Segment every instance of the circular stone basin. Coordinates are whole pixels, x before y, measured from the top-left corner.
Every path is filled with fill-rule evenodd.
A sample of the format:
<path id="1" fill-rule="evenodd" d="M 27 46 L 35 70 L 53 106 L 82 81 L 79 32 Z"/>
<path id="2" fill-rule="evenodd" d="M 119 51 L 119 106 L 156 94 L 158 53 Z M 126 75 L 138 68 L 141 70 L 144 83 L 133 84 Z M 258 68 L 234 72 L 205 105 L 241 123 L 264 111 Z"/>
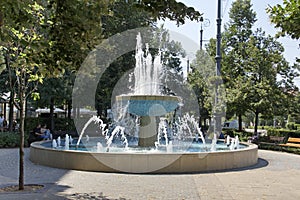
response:
<path id="1" fill-rule="evenodd" d="M 245 145 L 245 147 L 240 149 L 209 152 L 150 152 L 152 151 L 135 153 L 123 151 L 119 152 L 95 152 L 75 150 L 66 150 L 49 148 L 46 144 L 48 142 L 46 141 L 32 143 L 30 149 L 30 160 L 35 163 L 52 167 L 87 171 L 110 172 L 146 173 L 185 173 L 204 172 L 233 169 L 255 165 L 258 160 L 258 149 L 256 144 L 240 143 L 241 145 Z"/>
<path id="2" fill-rule="evenodd" d="M 156 95 L 121 95 L 116 97 L 116 102 L 121 103 L 122 107 L 128 105 L 128 112 L 139 116 L 159 116 L 164 115 L 175 110 L 179 105 L 180 101 L 181 103 L 181 98 L 176 96 Z"/>

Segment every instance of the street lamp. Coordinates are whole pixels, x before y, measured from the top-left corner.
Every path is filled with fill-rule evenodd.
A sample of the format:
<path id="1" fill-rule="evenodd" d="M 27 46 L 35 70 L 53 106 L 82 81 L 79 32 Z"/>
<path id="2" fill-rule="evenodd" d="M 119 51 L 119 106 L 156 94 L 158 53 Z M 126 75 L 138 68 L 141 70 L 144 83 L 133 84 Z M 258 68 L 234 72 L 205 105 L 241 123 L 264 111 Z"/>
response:
<path id="1" fill-rule="evenodd" d="M 200 19 L 200 50 L 202 50 L 203 42 L 204 41 L 203 38 L 203 27 L 207 27 L 211 24 L 210 23 L 209 19 L 204 19 L 202 16 Z"/>
<path id="2" fill-rule="evenodd" d="M 215 56 L 216 64 L 216 75 L 217 77 L 221 76 L 221 20 L 221 0 L 218 0 L 217 3 L 217 29 L 216 52 L 216 58 Z M 220 85 L 219 80 L 216 81 L 215 94 L 215 103 L 214 122 L 215 120 L 214 129 L 214 133 L 219 134 L 220 134 L 222 129 L 221 126 L 221 110 L 217 110 L 221 108 L 219 108 L 219 96 L 218 92 L 219 86 Z"/>
<path id="3" fill-rule="evenodd" d="M 220 76 L 221 64 L 221 20 L 222 22 L 221 15 L 221 0 L 218 0 L 217 11 L 217 33 L 216 52 L 216 58 L 215 56 L 216 62 L 216 75 L 219 76 Z"/>

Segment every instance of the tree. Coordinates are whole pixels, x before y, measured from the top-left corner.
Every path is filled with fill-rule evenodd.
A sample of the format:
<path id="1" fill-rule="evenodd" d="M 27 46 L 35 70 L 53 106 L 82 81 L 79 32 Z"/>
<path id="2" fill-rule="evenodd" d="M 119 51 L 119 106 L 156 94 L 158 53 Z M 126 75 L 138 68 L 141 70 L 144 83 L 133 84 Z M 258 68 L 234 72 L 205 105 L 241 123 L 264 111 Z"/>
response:
<path id="1" fill-rule="evenodd" d="M 90 0 L 86 1 L 76 0 L 77 1 L 69 0 L 62 1 L 60 0 L 53 0 L 47 7 L 47 18 L 52 22 L 46 37 L 51 41 L 51 46 L 47 49 L 48 55 L 45 61 L 48 65 L 60 70 L 56 74 L 50 73 L 45 85 L 40 89 L 42 97 L 40 103 L 47 104 L 50 108 L 50 129 L 55 130 L 54 121 L 54 106 L 62 102 L 66 102 L 68 106 L 68 115 L 70 118 L 71 102 L 71 89 L 75 74 L 80 67 L 87 54 L 104 39 L 102 18 L 107 15 L 109 15 L 108 5 L 114 2 L 112 1 L 94 1 Z"/>
<path id="2" fill-rule="evenodd" d="M 185 19 L 187 18 L 191 20 L 195 20 L 199 21 L 202 14 L 201 14 L 192 7 L 188 7 L 184 4 L 175 0 L 159 0 L 155 1 L 149 0 L 141 0 L 136 4 L 135 5 L 136 7 L 145 11 L 150 12 L 154 22 L 158 19 L 163 19 L 163 20 L 167 18 L 169 19 L 177 22 L 177 25 L 183 24 L 185 23 Z"/>
<path id="3" fill-rule="evenodd" d="M 271 117 L 277 112 L 278 113 L 280 103 L 287 93 L 285 91 L 295 88 L 292 81 L 295 76 L 295 72 L 291 66 L 286 62 L 282 54 L 284 50 L 281 44 L 274 38 L 265 34 L 260 28 L 253 32 L 252 28 L 256 20 L 256 14 L 252 9 L 251 0 L 237 0 L 232 5 L 230 12 L 230 18 L 229 23 L 225 25 L 225 30 L 223 34 L 223 48 L 224 52 L 222 70 L 222 74 L 227 90 L 227 105 L 230 111 L 238 116 L 240 131 L 242 127 L 242 117 L 249 109 L 255 113 L 255 132 L 257 132 L 258 119 L 260 114 L 266 114 Z M 281 80 L 277 80 L 277 76 L 282 76 Z"/>
<path id="4" fill-rule="evenodd" d="M 266 9 L 266 10 L 270 17 L 272 23 L 274 23 L 276 28 L 282 29 L 278 32 L 278 36 L 283 36 L 287 35 L 291 36 L 291 38 L 295 39 L 299 39 L 300 37 L 300 33 L 299 29 L 300 23 L 299 17 L 300 19 L 300 11 L 299 9 L 300 5 L 300 1 L 296 0 L 283 0 L 283 5 L 276 4 L 278 5 L 271 7 L 271 6 Z M 300 59 L 297 59 L 298 62 L 300 62 Z"/>
<path id="5" fill-rule="evenodd" d="M 185 54 L 180 43 L 174 41 L 170 41 L 169 34 L 163 27 L 156 28 L 155 23 L 155 19 L 149 11 L 136 7 L 136 1 L 126 1 L 122 0 L 117 2 L 109 7 L 113 12 L 113 15 L 107 15 L 102 18 L 103 26 L 103 30 L 104 37 L 109 37 L 120 32 L 135 28 L 146 27 L 153 30 L 153 34 L 149 34 L 151 37 L 151 42 L 150 46 L 160 47 L 161 51 L 165 53 L 162 54 L 162 61 L 164 65 L 173 69 L 177 72 L 181 72 L 181 67 L 180 56 L 184 58 Z M 105 115 L 106 110 L 111 107 L 111 97 L 116 84 L 123 75 L 134 68 L 135 64 L 135 52 L 131 51 L 123 55 L 116 60 L 106 69 L 99 82 L 96 94 L 96 106 L 99 115 Z M 158 53 L 158 49 L 150 49 L 150 51 L 153 56 Z"/>
<path id="6" fill-rule="evenodd" d="M 300 16 L 300 9 L 299 11 L 300 2 L 297 0 L 283 0 L 283 6 L 278 4 L 275 6 L 271 7 L 271 6 L 266 9 L 267 13 L 269 13 L 271 20 L 272 23 L 274 23 L 276 28 L 280 28 L 282 30 L 277 33 L 281 36 L 289 35 L 294 39 L 299 39 L 300 37 L 300 30 L 299 32 L 300 21 L 298 20 Z"/>
<path id="7" fill-rule="evenodd" d="M 247 61 L 246 75 L 249 89 L 247 97 L 250 101 L 251 110 L 255 113 L 255 132 L 257 132 L 258 118 L 259 113 L 271 116 L 278 112 L 279 108 L 278 106 L 288 106 L 281 103 L 280 102 L 288 96 L 290 91 L 295 91 L 296 87 L 293 83 L 293 79 L 297 74 L 293 67 L 289 65 L 282 55 L 283 50 L 283 46 L 272 37 L 270 36 L 266 36 L 264 32 L 260 29 L 258 29 L 253 36 L 251 36 L 247 50 L 249 57 Z M 281 80 L 277 80 L 277 76 L 282 76 Z"/>
<path id="8" fill-rule="evenodd" d="M 225 56 L 223 58 L 222 70 L 222 74 L 227 90 L 227 105 L 231 112 L 236 114 L 238 116 L 239 126 L 239 130 L 242 130 L 242 116 L 249 108 L 249 99 L 245 98 L 244 93 L 247 88 L 243 87 L 245 85 L 244 80 L 245 73 L 246 63 L 249 56 L 246 52 L 246 47 L 252 33 L 253 35 L 252 28 L 257 19 L 256 18 L 256 13 L 252 10 L 251 0 L 238 0 L 233 3 L 229 13 L 229 22 L 225 25 L 225 29 L 223 35 L 223 47 Z"/>
<path id="9" fill-rule="evenodd" d="M 25 1 L 18 1 L 13 3 L 3 2 L 2 1 L 0 9 L 9 11 L 2 15 L 3 19 L 1 29 L 1 46 L 6 50 L 7 62 L 6 67 L 7 67 L 16 74 L 16 87 L 10 88 L 14 90 L 17 95 L 17 102 L 15 102 L 20 111 L 20 156 L 19 179 L 19 189 L 24 190 L 24 128 L 25 110 L 26 100 L 29 95 L 37 96 L 34 92 L 36 82 L 41 84 L 44 76 L 43 72 L 48 70 L 41 57 L 43 53 L 44 48 L 47 43 L 45 39 L 44 31 L 48 24 L 49 23 L 43 19 L 45 19 L 43 6 L 34 1 L 27 0 Z"/>
<path id="10" fill-rule="evenodd" d="M 205 51 L 201 50 L 197 52 L 195 60 L 192 61 L 191 66 L 191 71 L 188 75 L 188 81 L 195 93 L 197 97 L 199 108 L 199 112 L 200 116 L 199 121 L 199 126 L 205 128 L 206 128 L 207 124 L 206 123 L 206 119 L 210 119 L 212 114 L 213 97 L 211 93 L 211 83 L 213 76 L 214 78 L 215 70 L 215 65 L 212 57 L 209 56 Z"/>

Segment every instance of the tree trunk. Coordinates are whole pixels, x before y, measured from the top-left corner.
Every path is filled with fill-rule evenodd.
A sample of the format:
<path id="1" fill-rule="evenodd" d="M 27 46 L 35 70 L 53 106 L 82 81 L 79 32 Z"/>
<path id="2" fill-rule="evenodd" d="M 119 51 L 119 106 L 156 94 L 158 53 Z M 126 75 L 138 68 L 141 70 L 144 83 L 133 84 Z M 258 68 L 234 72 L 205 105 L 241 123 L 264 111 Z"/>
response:
<path id="1" fill-rule="evenodd" d="M 71 119 L 71 112 L 72 106 L 72 102 L 69 100 L 67 104 L 67 110 L 68 108 L 67 113 L 68 120 L 69 119 Z"/>
<path id="2" fill-rule="evenodd" d="M 198 126 L 202 128 L 203 126 L 202 121 L 202 117 L 201 116 L 199 117 Z"/>
<path id="3" fill-rule="evenodd" d="M 242 116 L 240 113 L 238 116 L 238 130 L 241 132 L 243 128 L 242 125 Z"/>
<path id="4" fill-rule="evenodd" d="M 76 106 L 71 108 L 73 109 L 72 112 L 73 118 L 76 118 L 77 117 L 76 110 L 77 112 Z"/>
<path id="5" fill-rule="evenodd" d="M 52 96 L 50 99 L 50 117 L 49 115 L 50 119 L 50 131 L 51 131 L 53 132 L 55 128 L 54 119 L 54 99 Z"/>
<path id="6" fill-rule="evenodd" d="M 9 127 L 8 127 L 10 132 L 12 132 L 14 127 L 13 119 L 14 109 L 14 91 L 12 90 L 10 94 L 9 107 L 10 107 L 9 114 Z"/>
<path id="7" fill-rule="evenodd" d="M 257 132 L 258 134 L 258 125 L 259 117 L 259 113 L 258 109 L 256 109 L 255 114 L 255 118 L 254 131 L 254 135 L 257 135 L 258 136 Z"/>
<path id="8" fill-rule="evenodd" d="M 9 85 L 10 89 L 9 87 L 11 93 L 10 94 L 10 99 L 9 104 L 10 108 L 9 115 L 9 131 L 12 131 L 13 123 L 13 116 L 14 100 L 15 90 L 14 85 L 13 76 L 11 71 L 10 62 L 10 54 L 8 53 L 6 53 L 5 60 L 7 70 L 8 68 L 9 78 Z"/>
<path id="9" fill-rule="evenodd" d="M 25 72 L 21 73 L 19 91 L 20 109 L 20 138 L 19 157 L 19 190 L 24 190 L 24 135 L 25 115 L 26 98 L 25 93 L 26 89 L 25 84 L 25 78 L 26 80 Z"/>

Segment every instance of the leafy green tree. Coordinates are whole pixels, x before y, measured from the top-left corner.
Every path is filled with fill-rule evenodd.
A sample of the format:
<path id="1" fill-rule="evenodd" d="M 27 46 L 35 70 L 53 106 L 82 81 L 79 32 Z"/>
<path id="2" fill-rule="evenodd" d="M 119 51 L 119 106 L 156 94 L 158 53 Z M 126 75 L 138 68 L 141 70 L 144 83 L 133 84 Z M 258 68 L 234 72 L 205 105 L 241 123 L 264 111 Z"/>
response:
<path id="1" fill-rule="evenodd" d="M 229 23 L 225 25 L 225 30 L 223 34 L 223 49 L 222 76 L 226 86 L 227 98 L 227 106 L 231 115 L 234 113 L 238 116 L 239 122 L 239 129 L 242 129 L 242 117 L 249 109 L 255 113 L 255 132 L 257 132 L 258 119 L 260 114 L 267 115 L 271 117 L 282 110 L 279 105 L 283 106 L 283 99 L 288 99 L 286 95 L 287 91 L 295 88 L 292 81 L 296 74 L 292 67 L 289 66 L 282 54 L 284 50 L 282 46 L 275 38 L 268 36 L 260 29 L 253 31 L 253 26 L 256 21 L 256 13 L 252 10 L 251 0 L 238 0 L 233 3 L 229 14 L 230 18 Z M 279 81 L 277 76 L 282 76 Z"/>
<path id="2" fill-rule="evenodd" d="M 47 102 L 50 109 L 51 130 L 55 130 L 54 123 L 54 106 L 59 105 L 63 102 L 68 103 L 68 115 L 70 118 L 71 102 L 71 89 L 75 74 L 77 69 L 79 69 L 83 61 L 89 52 L 97 45 L 101 42 L 104 36 L 103 31 L 102 17 L 110 14 L 109 13 L 108 5 L 114 1 L 94 1 L 90 0 L 86 1 L 75 0 L 77 1 L 69 0 L 62 1 L 60 0 L 52 0 L 47 8 L 47 18 L 52 22 L 47 37 L 51 42 L 51 46 L 47 49 L 48 55 L 46 61 L 47 65 L 51 66 L 57 69 L 56 73 L 51 72 L 43 87 L 40 88 L 42 97 L 40 103 L 45 104 Z"/>
<path id="3" fill-rule="evenodd" d="M 176 21 L 178 25 L 186 23 L 185 22 L 186 18 L 190 20 L 195 20 L 199 21 L 201 16 L 201 14 L 192 7 L 189 7 L 182 3 L 175 0 L 167 0 L 169 1 L 161 0 L 154 1 L 150 0 L 142 0 L 134 2 L 139 2 L 134 5 L 134 6 L 150 13 L 154 22 L 158 19 L 162 19 L 163 20 L 167 18 L 173 21 Z"/>
<path id="4" fill-rule="evenodd" d="M 300 37 L 300 33 L 299 29 L 300 23 L 299 21 L 300 11 L 299 9 L 300 3 L 298 0 L 283 0 L 283 5 L 278 4 L 272 7 L 271 6 L 266 9 L 270 16 L 272 24 L 273 23 L 274 23 L 276 28 L 280 28 L 281 30 L 277 33 L 281 36 L 289 35 L 293 38 L 295 39 L 299 39 Z"/>
<path id="5" fill-rule="evenodd" d="M 250 39 L 250 37 L 253 33 L 252 28 L 257 19 L 256 18 L 256 13 L 252 10 L 251 0 L 238 0 L 233 3 L 229 13 L 229 22 L 225 25 L 225 29 L 223 35 L 223 47 L 225 56 L 223 56 L 222 69 L 222 74 L 227 90 L 227 105 L 231 112 L 231 113 L 235 113 L 238 117 L 239 125 L 239 130 L 243 129 L 242 128 L 242 116 L 249 108 L 249 99 L 246 98 L 244 94 L 247 89 L 245 86 L 245 79 L 243 78 L 245 75 L 246 62 L 249 56 L 246 52 L 248 42 Z"/>
<path id="6" fill-rule="evenodd" d="M 162 64 L 170 69 L 174 69 L 177 73 L 182 73 L 181 58 L 185 58 L 186 54 L 186 53 L 182 46 L 180 42 L 173 41 L 170 40 L 170 36 L 169 32 L 165 29 L 163 25 L 162 26 L 154 29 L 153 34 L 153 38 L 151 42 L 153 46 L 159 47 L 159 50 L 164 53 L 162 53 Z M 155 55 L 158 53 L 158 49 L 155 50 L 151 52 L 151 53 Z"/>
<path id="7" fill-rule="evenodd" d="M 300 5 L 300 1 L 296 0 L 283 0 L 283 5 L 278 4 L 272 7 L 268 7 L 266 10 L 270 17 L 272 23 L 274 23 L 276 28 L 278 28 L 281 30 L 278 32 L 278 36 L 284 36 L 288 35 L 292 37 L 291 38 L 295 39 L 299 39 L 300 37 L 300 29 L 299 31 L 300 22 L 299 17 L 300 19 L 300 8 L 299 10 Z M 297 59 L 298 62 L 300 62 L 300 59 Z"/>
<path id="8" fill-rule="evenodd" d="M 197 52 L 195 60 L 192 61 L 191 66 L 191 71 L 188 75 L 188 81 L 195 93 L 197 97 L 199 108 L 199 112 L 200 116 L 199 121 L 199 126 L 204 128 L 205 130 L 207 127 L 206 120 L 211 118 L 212 116 L 212 110 L 213 100 L 211 82 L 214 76 L 215 72 L 215 64 L 212 57 L 211 57 L 204 51 L 202 50 Z"/>
<path id="9" fill-rule="evenodd" d="M 257 131 L 258 120 L 258 116 L 260 113 L 269 115 L 270 116 L 274 115 L 279 110 L 278 106 L 288 106 L 281 103 L 282 99 L 286 99 L 288 96 L 290 91 L 295 91 L 296 87 L 293 83 L 293 78 L 297 75 L 296 71 L 292 68 L 284 58 L 282 54 L 283 50 L 283 46 L 272 37 L 270 36 L 266 36 L 264 32 L 259 28 L 250 39 L 247 51 L 250 59 L 247 60 L 247 68 L 245 69 L 249 87 L 249 91 L 247 97 L 250 101 L 250 108 L 256 115 L 255 131 Z M 278 80 L 277 75 L 280 75 L 282 79 Z"/>
<path id="10" fill-rule="evenodd" d="M 181 66 L 180 57 L 184 57 L 185 53 L 180 44 L 174 41 L 170 41 L 169 34 L 163 27 L 157 28 L 155 26 L 155 20 L 150 12 L 136 7 L 136 1 L 125 1 L 123 0 L 113 3 L 109 9 L 113 11 L 113 15 L 104 16 L 102 20 L 103 24 L 103 30 L 104 37 L 107 37 L 129 29 L 144 27 L 153 28 L 153 34 L 151 40 L 150 40 L 153 46 L 159 47 L 163 53 L 162 56 L 162 60 L 165 66 L 172 68 L 179 72 L 181 71 Z M 99 115 L 105 115 L 106 110 L 111 107 L 111 97 L 116 84 L 123 75 L 134 68 L 135 64 L 135 52 L 132 51 L 125 54 L 112 63 L 111 63 L 102 76 L 98 84 L 96 103 L 96 107 Z M 158 52 L 158 49 L 150 49 L 151 54 L 155 56 Z"/>
<path id="11" fill-rule="evenodd" d="M 20 156 L 19 179 L 19 189 L 24 190 L 24 125 L 26 100 L 28 96 L 33 95 L 37 97 L 34 91 L 36 83 L 42 83 L 44 76 L 43 72 L 48 70 L 41 57 L 43 54 L 45 46 L 47 46 L 47 40 L 45 40 L 44 30 L 48 26 L 48 22 L 44 20 L 44 7 L 40 4 L 34 1 L 27 0 L 25 1 L 19 1 L 12 3 L 6 2 L 1 2 L 0 7 L 2 11 L 5 10 L 10 11 L 3 14 L 3 18 L 0 35 L 1 37 L 1 44 L 2 48 L 6 49 L 6 56 L 8 57 L 6 67 L 7 67 L 16 74 L 16 87 L 12 88 L 17 96 L 17 101 L 15 103 L 18 107 L 20 111 Z"/>

